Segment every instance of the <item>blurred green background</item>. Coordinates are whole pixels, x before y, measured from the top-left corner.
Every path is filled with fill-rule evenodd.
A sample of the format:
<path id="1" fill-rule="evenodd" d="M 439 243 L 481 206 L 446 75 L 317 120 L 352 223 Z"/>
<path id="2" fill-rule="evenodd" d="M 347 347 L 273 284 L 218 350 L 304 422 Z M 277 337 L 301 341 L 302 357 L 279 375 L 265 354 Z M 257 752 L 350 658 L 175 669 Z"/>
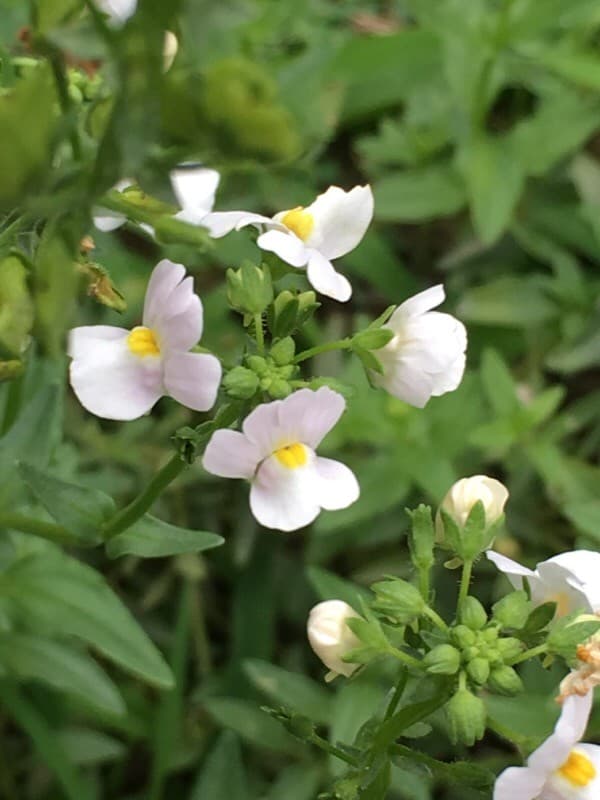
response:
<path id="1" fill-rule="evenodd" d="M 444 308 L 462 319 L 469 331 L 468 369 L 460 389 L 417 410 L 369 387 L 359 364 L 329 353 L 310 364 L 315 374 L 332 375 L 353 388 L 344 417 L 324 447 L 353 467 L 362 486 L 361 499 L 348 510 L 324 513 L 309 530 L 288 536 L 260 530 L 249 513 L 246 486 L 206 475 L 197 464 L 170 488 L 153 512 L 173 524 L 221 533 L 227 545 L 205 556 L 111 561 L 99 551 L 77 553 L 104 575 L 169 660 L 177 677 L 177 689 L 160 693 L 104 665 L 126 700 L 126 714 L 114 715 L 33 681 L 25 686 L 43 727 L 22 732 L 10 707 L 0 717 L 0 797 L 42 800 L 73 796 L 57 784 L 48 736 L 83 777 L 91 798 L 118 800 L 315 800 L 341 766 L 295 741 L 259 708 L 287 703 L 312 716 L 336 739 L 351 742 L 361 724 L 383 703 L 389 664 L 368 669 L 355 681 L 324 687 L 322 666 L 307 647 L 304 627 L 309 608 L 321 598 L 355 599 L 361 587 L 385 574 L 409 575 L 404 507 L 439 501 L 456 478 L 484 472 L 504 480 L 510 491 L 506 533 L 496 547 L 528 565 L 575 546 L 596 549 L 600 532 L 600 6 L 592 0 L 186 0 L 163 12 L 181 46 L 174 65 L 164 78 L 148 54 L 162 42 L 161 4 L 140 3 L 149 27 L 126 33 L 115 56 L 98 37 L 74 0 L 35 3 L 47 41 L 77 62 L 97 59 L 106 93 L 76 101 L 66 132 L 43 120 L 47 91 L 17 118 L 0 105 L 0 206 L 7 227 L 13 206 L 26 207 L 31 219 L 70 218 L 124 175 L 134 175 L 145 190 L 171 203 L 167 169 L 181 160 L 200 160 L 222 172 L 217 209 L 240 208 L 269 213 L 307 203 L 328 185 L 372 184 L 375 196 L 375 221 L 360 247 L 339 262 L 355 287 L 348 305 L 326 301 L 302 336 L 305 347 L 345 335 L 417 291 L 442 281 L 449 296 Z M 180 245 L 159 246 L 129 226 L 113 235 L 94 231 L 94 260 L 107 268 L 129 305 L 123 318 L 81 294 L 71 314 L 69 281 L 58 279 L 53 297 L 37 296 L 36 339 L 18 389 L 23 403 L 57 375 L 64 386 L 63 328 L 75 324 L 137 324 L 149 270 L 163 255 L 187 264 L 206 309 L 203 344 L 232 366 L 244 348 L 244 329 L 225 304 L 224 269 L 259 254 L 247 233 L 230 236 L 205 253 Z M 63 433 L 50 461 L 55 475 L 104 490 L 123 505 L 143 487 L 172 451 L 170 435 L 196 419 L 167 399 L 151 417 L 127 424 L 106 423 L 89 416 L 66 390 Z M 529 669 L 527 700 L 489 698 L 496 725 L 538 740 L 549 731 L 556 713 L 551 699 L 560 675 Z M 31 58 L 21 28 L 30 22 L 26 2 L 0 0 L 0 48 L 3 91 L 16 81 L 10 57 Z M 466 790 L 437 785 L 425 769 L 407 764 L 395 768 L 390 800 L 469 800 Z M 516 756 L 491 732 L 472 755 L 497 771 Z M 489 564 L 478 565 L 474 593 L 489 603 L 506 587 Z M 438 758 L 455 758 L 437 724 L 419 745 Z M 439 566 L 436 595 L 452 610 L 457 574 Z M 71 130 L 80 130 L 83 149 L 80 172 L 72 170 L 65 152 Z M 19 233 L 22 249 L 37 247 L 35 222 Z M 13 383 L 0 387 L 0 405 L 9 415 Z M 14 300 L 0 288 L 0 323 Z M 69 257 L 53 252 L 47 258 L 54 266 Z M 16 549 L 33 546 L 12 533 Z M 92 158 L 101 136 L 105 155 Z"/>

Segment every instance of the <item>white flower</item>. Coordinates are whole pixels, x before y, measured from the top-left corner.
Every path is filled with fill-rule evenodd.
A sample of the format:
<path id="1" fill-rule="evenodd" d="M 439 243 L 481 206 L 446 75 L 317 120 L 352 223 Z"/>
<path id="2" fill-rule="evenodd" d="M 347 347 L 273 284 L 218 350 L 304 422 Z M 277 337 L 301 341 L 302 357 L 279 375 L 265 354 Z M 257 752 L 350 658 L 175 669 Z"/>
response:
<path id="1" fill-rule="evenodd" d="M 392 395 L 414 406 L 423 408 L 432 396 L 438 396 L 456 389 L 462 380 L 466 361 L 467 334 L 464 325 L 450 314 L 431 311 L 445 300 L 444 286 L 437 285 L 414 296 L 400 305 L 383 328 L 391 330 L 395 337 L 384 347 L 374 352 L 383 367 L 383 374 L 371 372 L 371 377 L 374 384 L 383 388 Z"/>
<path id="2" fill-rule="evenodd" d="M 115 230 L 124 225 L 127 221 L 127 217 L 120 213 L 98 206 L 92 210 L 94 226 L 103 232 L 109 232 Z M 118 182 L 113 188 L 114 191 L 121 192 L 135 184 L 134 180 L 127 178 Z"/>
<path id="3" fill-rule="evenodd" d="M 315 450 L 343 413 L 345 406 L 344 397 L 326 386 L 314 391 L 306 388 L 295 392 L 286 398 L 258 406 L 243 422 L 242 431 L 219 430 L 212 435 L 203 457 L 203 466 L 210 473 L 227 478 L 245 478 L 251 482 L 250 501 L 251 510 L 258 522 L 268 528 L 290 531 L 304 527 L 313 521 L 322 509 L 335 510 L 344 508 L 356 501 L 359 495 L 359 487 L 353 472 L 340 462 L 317 456 Z"/>
<path id="4" fill-rule="evenodd" d="M 360 665 L 348 663 L 342 660 L 345 655 L 360 645 L 360 641 L 347 625 L 346 620 L 359 617 L 352 607 L 343 601 L 339 600 L 332 600 L 319 603 L 310 612 L 307 625 L 308 640 L 313 651 L 330 671 L 326 677 L 327 682 L 339 675 L 350 677 Z"/>
<path id="5" fill-rule="evenodd" d="M 135 12 L 137 8 L 138 0 L 94 0 L 96 7 L 101 11 L 108 15 L 110 25 L 118 26 L 124 24 Z"/>
<path id="6" fill-rule="evenodd" d="M 589 692 L 583 696 L 571 696 L 565 700 L 561 714 L 553 733 L 529 758 L 525 767 L 512 767 L 505 770 L 496 781 L 493 800 L 597 800 L 600 796 L 600 746 L 579 743 L 585 731 L 592 706 L 593 693 Z"/>
<path id="7" fill-rule="evenodd" d="M 479 501 L 483 503 L 486 519 L 486 525 L 491 526 L 499 520 L 503 513 L 509 494 L 505 486 L 497 480 L 484 475 L 477 475 L 461 479 L 454 484 L 447 493 L 442 502 L 440 508 L 450 515 L 459 526 L 464 526 L 473 506 Z"/>
<path id="8" fill-rule="evenodd" d="M 537 605 L 551 601 L 557 603 L 557 616 L 563 616 L 577 610 L 581 610 L 594 613 L 600 611 L 600 584 L 598 578 L 600 574 L 600 553 L 584 550 L 577 550 L 563 553 L 537 564 L 535 570 L 531 570 L 496 552 L 488 551 L 487 556 L 508 578 L 515 588 L 522 589 L 524 577 L 530 585 L 532 601 Z"/>
<path id="9" fill-rule="evenodd" d="M 217 171 L 201 166 L 190 164 L 183 164 L 170 172 L 170 178 L 173 191 L 182 210 L 175 215 L 176 218 L 194 225 L 199 225 L 213 208 L 215 201 L 215 195 L 221 178 Z"/>
<path id="10" fill-rule="evenodd" d="M 349 193 L 336 186 L 331 186 L 326 192 L 318 196 L 311 205 L 283 211 L 271 218 L 242 211 L 219 212 L 208 215 L 202 222 L 213 237 L 217 238 L 251 224 L 257 226 L 261 232 L 256 244 L 262 249 L 274 253 L 285 262 L 296 268 L 306 268 L 308 280 L 317 292 L 343 302 L 351 298 L 352 288 L 348 280 L 334 269 L 331 261 L 346 254 L 355 248 L 364 236 L 373 216 L 373 196 L 370 186 L 356 186 Z"/>
<path id="11" fill-rule="evenodd" d="M 82 405 L 93 414 L 107 419 L 133 420 L 148 412 L 162 396 L 169 395 L 192 410 L 206 411 L 214 405 L 221 377 L 220 361 L 213 355 L 188 352 L 201 338 L 203 323 L 203 311 L 200 299 L 193 293 L 193 277 L 185 277 L 185 267 L 163 259 L 154 269 L 147 288 L 142 325 L 131 330 L 103 325 L 74 328 L 70 333 L 68 351 L 73 360 L 70 367 L 71 385 Z"/>

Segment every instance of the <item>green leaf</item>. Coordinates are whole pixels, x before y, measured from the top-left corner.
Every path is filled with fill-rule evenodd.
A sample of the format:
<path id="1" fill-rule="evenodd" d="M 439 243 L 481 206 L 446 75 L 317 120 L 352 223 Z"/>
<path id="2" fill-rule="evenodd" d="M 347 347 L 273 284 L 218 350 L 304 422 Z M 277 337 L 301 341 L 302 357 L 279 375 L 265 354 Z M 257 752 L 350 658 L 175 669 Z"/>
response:
<path id="1" fill-rule="evenodd" d="M 375 746 L 381 751 L 389 746 L 401 735 L 404 730 L 425 719 L 444 705 L 452 695 L 452 685 L 448 683 L 442 683 L 437 693 L 427 700 L 405 706 L 382 725 L 375 737 Z"/>
<path id="2" fill-rule="evenodd" d="M 483 243 L 489 245 L 494 243 L 508 227 L 524 185 L 525 178 L 518 154 L 509 139 L 495 138 L 480 134 L 464 149 L 464 166 L 474 226 Z"/>
<path id="3" fill-rule="evenodd" d="M 563 512 L 578 529 L 583 533 L 591 537 L 596 541 L 600 541 L 600 500 L 590 500 L 585 502 L 569 503 L 563 507 Z"/>
<path id="4" fill-rule="evenodd" d="M 233 730 L 250 744 L 276 752 L 294 755 L 298 753 L 298 742 L 282 729 L 281 725 L 260 709 L 254 703 L 233 698 L 215 697 L 205 701 L 204 705 L 206 710 L 213 720 L 225 728 Z"/>
<path id="5" fill-rule="evenodd" d="M 145 681 L 160 688 L 171 688 L 173 684 L 171 672 L 161 655 L 130 613 L 108 586 L 102 577 L 90 567 L 57 552 L 48 551 L 43 554 L 25 557 L 14 563 L 2 576 L 3 591 L 25 622 L 34 629 L 74 636 L 86 642 L 123 668 Z"/>
<path id="6" fill-rule="evenodd" d="M 548 297 L 539 279 L 534 276 L 530 278 L 510 276 L 495 279 L 484 285 L 468 289 L 463 295 L 457 310 L 458 317 L 469 322 L 490 325 L 499 325 L 520 329 L 533 328 L 548 321 L 556 316 L 557 310 L 554 304 Z"/>
<path id="7" fill-rule="evenodd" d="M 310 566 L 307 570 L 307 577 L 315 592 L 321 600 L 325 600 L 340 599 L 347 603 L 357 610 L 361 608 L 361 600 L 369 600 L 372 596 L 368 590 L 338 576 L 318 566 Z"/>
<path id="8" fill-rule="evenodd" d="M 585 88 L 596 90 L 600 90 L 600 60 L 596 52 L 590 51 L 569 49 L 553 47 L 544 47 L 535 54 L 535 59 L 554 72 L 570 81 Z"/>
<path id="9" fill-rule="evenodd" d="M 496 415 L 507 416 L 519 410 L 520 406 L 516 391 L 516 384 L 508 367 L 498 352 L 488 347 L 482 355 L 481 366 L 481 378 L 487 399 Z"/>
<path id="10" fill-rule="evenodd" d="M 239 741 L 236 735 L 230 731 L 226 731 L 220 736 L 201 769 L 188 800 L 245 800 L 249 800 L 248 779 L 242 759 L 242 755 Z"/>
<path id="11" fill-rule="evenodd" d="M 115 504 L 111 497 L 98 490 L 65 482 L 29 464 L 19 463 L 19 473 L 36 498 L 59 524 L 78 537 L 86 544 L 95 544 L 102 540 L 101 527 L 115 512 Z"/>
<path id="12" fill-rule="evenodd" d="M 109 762 L 118 761 L 126 756 L 126 747 L 122 742 L 99 731 L 81 727 L 71 727 L 61 730 L 57 735 L 57 739 L 69 758 L 74 764 L 85 767 L 99 766 Z"/>
<path id="13" fill-rule="evenodd" d="M 22 261 L 15 256 L 10 256 L 0 262 L 0 355 L 6 358 L 19 357 L 23 354 L 28 342 L 28 338 L 33 322 L 34 312 L 27 285 L 27 273 Z"/>
<path id="14" fill-rule="evenodd" d="M 14 633 L 0 634 L 0 662 L 9 673 L 23 680 L 34 680 L 43 682 L 55 689 L 72 695 L 86 706 L 113 715 L 122 715 L 125 711 L 124 703 L 116 687 L 99 666 L 86 654 L 73 649 L 65 644 L 38 636 Z"/>
<path id="15" fill-rule="evenodd" d="M 262 660 L 252 659 L 245 661 L 243 665 L 244 671 L 253 685 L 265 695 L 273 703 L 287 706 L 306 715 L 318 723 L 325 724 L 330 723 L 332 708 L 332 696 L 325 688 L 301 673 L 294 673 Z"/>
<path id="16" fill-rule="evenodd" d="M 375 183 L 373 188 L 375 197 L 375 215 L 378 220 L 390 222 L 419 222 L 453 214 L 463 208 L 467 200 L 466 189 L 460 176 L 451 164 L 443 162 L 418 169 L 407 170 L 400 172 L 392 172 Z"/>
<path id="17" fill-rule="evenodd" d="M 135 523 L 132 527 L 112 538 L 107 542 L 106 549 L 108 556 L 113 559 L 126 555 L 132 555 L 144 558 L 154 558 L 163 557 L 186 553 L 195 553 L 221 546 L 225 540 L 216 534 L 208 532 L 186 529 L 175 526 L 146 514 Z"/>
<path id="18" fill-rule="evenodd" d="M 307 800 L 315 800 L 320 783 L 320 770 L 318 766 L 311 767 L 303 764 L 298 764 L 285 768 L 274 782 L 264 800 Z"/>

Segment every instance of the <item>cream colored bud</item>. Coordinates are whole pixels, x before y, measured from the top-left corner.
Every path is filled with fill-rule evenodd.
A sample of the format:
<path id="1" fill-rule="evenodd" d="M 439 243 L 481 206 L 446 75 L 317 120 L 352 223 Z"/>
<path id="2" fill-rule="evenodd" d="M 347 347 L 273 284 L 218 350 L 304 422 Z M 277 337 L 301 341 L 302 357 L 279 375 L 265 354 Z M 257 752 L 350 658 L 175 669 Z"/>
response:
<path id="1" fill-rule="evenodd" d="M 352 607 L 340 600 L 331 600 L 319 603 L 311 611 L 308 619 L 307 630 L 309 642 L 312 649 L 330 671 L 325 680 L 331 680 L 339 674 L 349 677 L 355 672 L 359 665 L 344 662 L 342 658 L 350 651 L 360 646 L 360 641 L 346 624 L 348 619 L 360 617 Z"/>
<path id="2" fill-rule="evenodd" d="M 174 61 L 178 51 L 179 45 L 177 37 L 170 31 L 166 31 L 164 39 L 163 54 L 163 66 L 164 72 L 168 72 Z"/>
<path id="3" fill-rule="evenodd" d="M 509 493 L 505 486 L 497 480 L 484 475 L 477 475 L 468 478 L 464 478 L 456 482 L 450 489 L 441 504 L 441 508 L 451 516 L 460 527 L 464 525 L 472 508 L 478 501 L 482 502 L 485 511 L 487 527 L 494 524 L 502 515 Z"/>

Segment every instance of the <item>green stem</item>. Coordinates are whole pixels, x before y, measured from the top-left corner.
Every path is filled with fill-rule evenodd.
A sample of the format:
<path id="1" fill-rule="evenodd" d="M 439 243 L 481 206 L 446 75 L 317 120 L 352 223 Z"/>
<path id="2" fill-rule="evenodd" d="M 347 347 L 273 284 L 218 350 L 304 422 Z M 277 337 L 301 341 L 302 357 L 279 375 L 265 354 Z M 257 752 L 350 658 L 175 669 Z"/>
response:
<path id="1" fill-rule="evenodd" d="M 351 349 L 352 340 L 349 338 L 339 340 L 314 347 L 302 352 L 296 356 L 293 363 L 299 363 L 319 354 L 336 350 Z"/>
<path id="2" fill-rule="evenodd" d="M 255 313 L 254 316 L 254 321 L 255 337 L 259 354 L 262 355 L 264 354 L 264 335 L 262 317 L 262 313 Z"/>
<path id="3" fill-rule="evenodd" d="M 65 116 L 70 116 L 73 109 L 73 102 L 69 92 L 68 81 L 65 71 L 64 57 L 60 51 L 52 45 L 45 41 L 44 45 L 48 52 L 49 59 L 53 73 L 62 112 Z M 77 121 L 71 121 L 70 126 L 69 138 L 74 159 L 80 162 L 82 155 L 82 149 L 78 131 L 76 127 Z"/>
<path id="4" fill-rule="evenodd" d="M 525 651 L 513 659 L 507 662 L 509 666 L 513 666 L 535 657 L 546 653 L 548 645 L 544 643 Z"/>
<path id="5" fill-rule="evenodd" d="M 425 616 L 429 618 L 441 631 L 448 632 L 448 626 L 438 613 L 433 609 L 427 606 L 424 612 Z"/>
<path id="6" fill-rule="evenodd" d="M 70 545 L 81 546 L 85 544 L 81 539 L 75 536 L 64 528 L 54 523 L 34 518 L 29 517 L 18 512 L 9 512 L 0 514 L 0 528 L 18 530 L 25 533 L 31 534 L 50 541 L 64 545 Z"/>
<path id="7" fill-rule="evenodd" d="M 384 717 L 384 721 L 389 719 L 395 712 L 406 686 L 408 676 L 407 672 L 403 670 L 396 685 L 394 692 L 386 710 Z"/>
<path id="8" fill-rule="evenodd" d="M 471 561 L 465 561 L 463 565 L 457 608 L 459 615 L 468 595 L 472 572 L 473 562 Z"/>
<path id="9" fill-rule="evenodd" d="M 422 662 L 406 653 L 390 645 L 388 652 L 401 662 L 406 666 L 417 669 L 422 670 L 423 668 Z"/>
<path id="10" fill-rule="evenodd" d="M 359 763 L 351 756 L 342 750 L 321 737 L 317 733 L 313 733 L 308 741 L 329 754 L 343 761 L 352 766 L 357 767 Z"/>
<path id="11" fill-rule="evenodd" d="M 430 568 L 423 568 L 419 567 L 418 571 L 418 575 L 419 589 L 422 596 L 426 603 L 429 601 L 430 589 Z"/>
<path id="12" fill-rule="evenodd" d="M 109 520 L 104 527 L 105 538 L 109 539 L 128 528 L 144 515 L 170 483 L 177 478 L 186 467 L 186 463 L 180 458 L 179 454 L 175 454 L 167 463 L 153 478 L 145 489 L 130 504 L 120 511 Z"/>

